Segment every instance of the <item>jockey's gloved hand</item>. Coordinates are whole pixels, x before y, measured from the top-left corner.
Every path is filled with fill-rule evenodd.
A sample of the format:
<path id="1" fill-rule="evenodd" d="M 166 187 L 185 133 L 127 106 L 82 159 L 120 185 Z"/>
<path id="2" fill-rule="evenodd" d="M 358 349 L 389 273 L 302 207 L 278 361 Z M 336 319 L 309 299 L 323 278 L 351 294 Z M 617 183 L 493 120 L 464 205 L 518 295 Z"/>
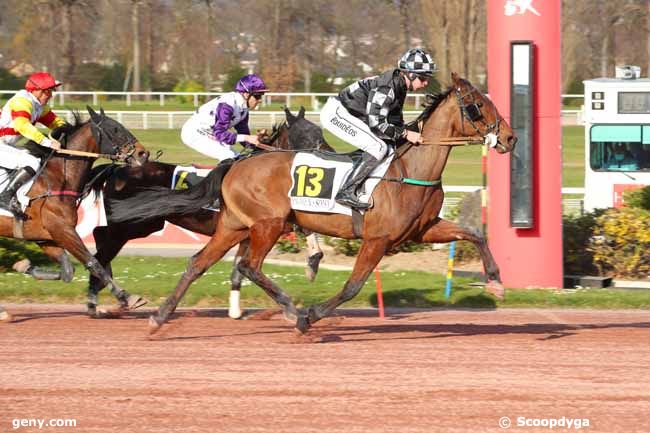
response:
<path id="1" fill-rule="evenodd" d="M 404 138 L 408 141 L 415 144 L 419 144 L 422 142 L 422 138 L 420 133 L 415 131 L 406 130 L 406 132 Z"/>
<path id="2" fill-rule="evenodd" d="M 40 144 L 41 146 L 51 148 L 55 150 L 60 150 L 61 148 L 61 143 L 55 139 L 46 138 L 42 140 Z"/>
<path id="3" fill-rule="evenodd" d="M 246 143 L 247 143 L 251 146 L 256 146 L 260 144 L 259 139 L 257 135 L 247 135 L 246 138 Z"/>

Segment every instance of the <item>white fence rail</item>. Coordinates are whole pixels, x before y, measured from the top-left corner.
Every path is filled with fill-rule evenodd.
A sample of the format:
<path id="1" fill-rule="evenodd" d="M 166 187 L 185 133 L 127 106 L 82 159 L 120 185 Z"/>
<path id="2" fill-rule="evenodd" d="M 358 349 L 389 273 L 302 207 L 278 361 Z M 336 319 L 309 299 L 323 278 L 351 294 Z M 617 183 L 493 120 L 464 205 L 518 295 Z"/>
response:
<path id="1" fill-rule="evenodd" d="M 123 98 L 127 106 L 132 106 L 134 100 L 138 99 L 150 101 L 157 100 L 160 106 L 164 107 L 168 101 L 169 97 L 173 98 L 180 97 L 187 99 L 191 99 L 193 106 L 198 107 L 200 104 L 200 97 L 213 98 L 223 94 L 223 92 L 128 92 L 106 91 L 58 91 L 50 103 L 53 106 L 65 106 L 66 102 L 66 98 L 75 97 L 87 97 L 90 102 L 91 99 L 93 106 L 100 106 L 100 101 L 109 98 Z M 337 95 L 337 93 L 303 93 L 297 92 L 287 93 L 271 92 L 265 94 L 261 105 L 263 107 L 282 99 L 285 106 L 291 107 L 293 98 L 307 99 L 310 101 L 311 111 L 318 111 L 320 108 L 320 103 L 318 98 L 328 97 Z M 407 94 L 407 102 L 412 103 L 416 107 L 420 107 L 425 94 Z M 564 99 L 584 99 L 584 95 L 580 94 L 564 94 L 560 96 Z M 8 95 L 7 97 L 15 94 L 16 90 L 0 90 L 0 95 Z M 7 98 L 0 96 L 0 100 Z"/>
<path id="2" fill-rule="evenodd" d="M 105 110 L 106 114 L 120 122 L 126 127 L 130 129 L 180 129 L 185 121 L 192 115 L 193 111 L 121 111 Z M 253 129 L 269 128 L 285 119 L 284 113 L 280 111 L 252 111 L 250 114 L 250 122 Z M 582 112 L 579 110 L 564 110 L 561 119 L 563 125 L 578 125 L 582 124 Z M 320 124 L 319 111 L 309 111 L 304 114 L 307 119 L 317 124 Z M 72 111 L 68 110 L 56 110 L 57 115 L 65 118 L 69 121 L 73 118 Z M 418 111 L 407 111 L 403 113 L 406 122 L 414 119 L 421 113 Z M 84 117 L 88 115 L 84 112 L 79 112 Z"/>

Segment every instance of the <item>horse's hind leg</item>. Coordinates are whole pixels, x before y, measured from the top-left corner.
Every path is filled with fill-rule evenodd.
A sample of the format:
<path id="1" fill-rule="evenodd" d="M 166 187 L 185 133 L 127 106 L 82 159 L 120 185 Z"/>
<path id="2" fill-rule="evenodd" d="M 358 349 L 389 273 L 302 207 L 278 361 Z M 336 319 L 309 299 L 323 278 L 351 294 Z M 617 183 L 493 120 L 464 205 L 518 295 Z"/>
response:
<path id="1" fill-rule="evenodd" d="M 28 258 L 18 262 L 13 265 L 13 269 L 21 273 L 29 275 L 38 280 L 61 280 L 68 283 L 72 280 L 74 273 L 74 268 L 68 255 L 63 248 L 47 243 L 39 243 L 40 247 L 47 256 L 60 264 L 60 271 L 55 271 L 38 267 L 32 265 Z"/>
<path id="2" fill-rule="evenodd" d="M 229 305 L 228 316 L 234 319 L 240 319 L 243 314 L 240 305 L 240 294 L 241 284 L 245 276 L 238 270 L 238 265 L 242 258 L 248 250 L 249 244 L 249 240 L 240 241 L 239 247 L 233 262 L 233 268 L 231 274 L 231 289 L 229 299 Z"/>
<path id="3" fill-rule="evenodd" d="M 151 316 L 149 322 L 150 333 L 156 332 L 167 320 L 170 314 L 174 312 L 178 304 L 183 297 L 192 282 L 198 278 L 211 266 L 223 257 L 228 250 L 248 236 L 248 230 L 233 231 L 219 227 L 208 243 L 196 254 L 190 258 L 187 268 L 181 277 L 173 293 L 167 299 L 155 315 Z"/>
<path id="4" fill-rule="evenodd" d="M 285 218 L 269 218 L 255 223 L 250 229 L 250 249 L 238 265 L 239 271 L 260 287 L 278 304 L 282 307 L 285 319 L 294 323 L 297 321 L 297 310 L 291 298 L 278 286 L 262 272 L 262 265 L 264 259 L 284 230 L 285 222 Z"/>
<path id="5" fill-rule="evenodd" d="M 305 270 L 306 275 L 309 280 L 313 282 L 317 274 L 320 262 L 324 255 L 320 247 L 317 234 L 313 232 L 305 232 L 306 236 L 307 250 L 308 251 L 307 266 Z"/>
<path id="6" fill-rule="evenodd" d="M 504 289 L 501 282 L 499 269 L 490 250 L 484 237 L 479 232 L 473 232 L 458 225 L 450 221 L 442 219 L 438 219 L 433 225 L 418 238 L 413 240 L 417 242 L 430 243 L 446 243 L 459 240 L 464 240 L 472 242 L 476 247 L 481 257 L 487 279 L 486 290 L 502 300 L 504 296 Z"/>
<path id="7" fill-rule="evenodd" d="M 365 283 L 370 274 L 375 268 L 386 253 L 389 243 L 387 239 L 379 238 L 378 239 L 364 240 L 360 249 L 351 275 L 340 292 L 326 302 L 316 305 L 310 307 L 306 315 L 300 316 L 296 324 L 296 328 L 299 332 L 304 333 L 317 321 L 332 314 L 337 307 L 343 303 L 355 297 L 359 292 Z"/>

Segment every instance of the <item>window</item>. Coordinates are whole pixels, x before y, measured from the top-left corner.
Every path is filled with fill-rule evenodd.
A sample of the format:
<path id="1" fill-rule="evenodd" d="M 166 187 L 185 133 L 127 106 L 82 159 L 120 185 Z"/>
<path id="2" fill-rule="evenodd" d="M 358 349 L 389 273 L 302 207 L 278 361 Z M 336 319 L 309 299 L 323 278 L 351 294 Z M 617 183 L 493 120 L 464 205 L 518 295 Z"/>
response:
<path id="1" fill-rule="evenodd" d="M 596 125 L 591 128 L 590 135 L 590 167 L 596 171 L 617 171 L 621 172 L 642 171 L 650 172 L 650 125 Z"/>

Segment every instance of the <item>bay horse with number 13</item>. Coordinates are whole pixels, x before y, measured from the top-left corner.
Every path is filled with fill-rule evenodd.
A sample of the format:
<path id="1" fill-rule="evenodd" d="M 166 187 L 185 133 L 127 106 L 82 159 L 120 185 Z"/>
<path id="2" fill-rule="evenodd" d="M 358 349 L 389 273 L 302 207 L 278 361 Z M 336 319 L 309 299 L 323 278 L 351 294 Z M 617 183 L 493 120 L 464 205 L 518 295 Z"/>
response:
<path id="1" fill-rule="evenodd" d="M 95 227 L 93 234 L 97 250 L 95 257 L 108 273 L 112 274 L 111 262 L 129 240 L 145 237 L 163 228 L 166 221 L 196 233 L 211 236 L 215 230 L 219 212 L 203 209 L 184 215 L 175 214 L 152 218 L 142 222 L 114 222 L 111 213 L 111 202 L 124 200 L 147 188 L 158 187 L 168 191 L 177 165 L 154 161 L 150 161 L 139 166 L 119 167 L 101 165 L 94 167 L 90 176 L 93 180 L 91 186 L 97 192 L 102 191 L 107 215 L 107 225 Z M 295 116 L 285 107 L 286 121 L 274 126 L 270 135 L 264 130 L 257 134 L 262 144 L 282 150 L 316 150 L 335 151 L 326 142 L 320 127 L 305 118 L 305 110 L 303 106 Z M 229 300 L 229 316 L 234 319 L 241 318 L 243 313 L 239 303 L 239 293 L 243 278 L 236 265 L 248 247 L 248 240 L 241 243 L 235 256 L 233 271 L 231 275 L 231 292 Z M 307 240 L 310 251 L 307 260 L 306 273 L 309 280 L 313 281 L 317 273 L 320 260 L 323 256 L 315 234 L 307 234 Z M 103 281 L 91 274 L 88 289 L 88 314 L 94 317 L 101 317 L 103 313 L 97 310 L 98 294 L 105 285 Z"/>
<path id="2" fill-rule="evenodd" d="M 498 268 L 484 238 L 438 216 L 442 206 L 444 195 L 440 180 L 451 148 L 443 143 L 445 138 L 478 136 L 490 138 L 497 152 L 502 154 L 512 151 L 517 140 L 511 128 L 498 112 L 493 102 L 464 79 L 453 73 L 451 86 L 433 99 L 421 116 L 423 145 L 405 144 L 399 147 L 385 177 L 372 194 L 374 206 L 365 212 L 361 236 L 362 243 L 351 275 L 340 292 L 326 302 L 309 307 L 306 312 L 298 312 L 291 298 L 262 271 L 262 263 L 288 223 L 293 223 L 312 231 L 341 238 L 351 239 L 356 237 L 351 216 L 305 212 L 291 209 L 288 192 L 292 184 L 290 170 L 294 157 L 292 153 L 268 152 L 232 165 L 220 182 L 213 182 L 209 187 L 198 185 L 196 191 L 207 187 L 203 199 L 184 200 L 183 195 L 170 195 L 145 202 L 147 196 L 137 197 L 113 209 L 115 219 L 145 218 L 162 211 L 157 205 L 163 200 L 172 200 L 189 212 L 207 203 L 214 194 L 221 192 L 223 209 L 214 235 L 202 250 L 192 257 L 174 292 L 150 319 L 150 333 L 158 330 L 177 306 L 191 283 L 224 255 L 234 245 L 250 237 L 250 248 L 238 265 L 239 271 L 259 286 L 282 307 L 286 319 L 292 321 L 299 332 L 304 333 L 316 322 L 329 315 L 340 305 L 356 296 L 377 264 L 388 251 L 403 242 L 444 243 L 456 240 L 467 240 L 475 244 L 480 252 L 488 282 L 487 290 L 498 296 L 504 295 Z M 406 177 L 429 182 L 434 186 L 413 185 L 394 180 Z M 192 189 L 186 191 L 187 197 L 192 196 Z"/>

